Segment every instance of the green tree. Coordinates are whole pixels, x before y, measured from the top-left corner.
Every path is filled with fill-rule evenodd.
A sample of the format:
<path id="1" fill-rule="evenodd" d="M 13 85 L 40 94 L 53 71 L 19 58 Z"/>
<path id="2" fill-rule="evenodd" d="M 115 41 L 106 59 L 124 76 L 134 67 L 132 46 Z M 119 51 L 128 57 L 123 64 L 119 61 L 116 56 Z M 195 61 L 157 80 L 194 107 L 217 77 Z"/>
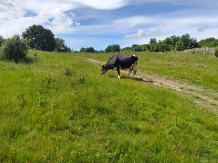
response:
<path id="1" fill-rule="evenodd" d="M 157 42 L 156 38 L 151 38 L 149 44 L 156 44 Z"/>
<path id="2" fill-rule="evenodd" d="M 159 52 L 171 51 L 170 50 L 170 45 L 166 44 L 163 42 L 161 43 L 159 43 Z"/>
<path id="3" fill-rule="evenodd" d="M 94 53 L 95 51 L 93 47 L 88 47 L 90 48 L 86 48 L 86 51 L 89 53 Z"/>
<path id="4" fill-rule="evenodd" d="M 199 42 L 199 46 L 202 47 L 217 47 L 218 45 L 218 39 L 216 39 L 212 37 L 210 38 L 204 39 Z"/>
<path id="5" fill-rule="evenodd" d="M 165 51 L 173 51 L 175 49 L 176 43 L 177 42 L 181 39 L 180 38 L 179 36 L 172 35 L 174 36 L 168 37 L 162 41 L 162 43 L 161 47 L 162 45 L 161 49 L 165 49 Z"/>
<path id="6" fill-rule="evenodd" d="M 132 51 L 137 52 L 141 52 L 142 51 L 142 47 L 139 45 L 133 44 L 132 47 Z"/>
<path id="7" fill-rule="evenodd" d="M 174 35 L 170 37 L 172 43 L 171 46 L 172 44 L 175 48 L 177 42 L 181 39 L 180 36 L 176 36 Z"/>
<path id="8" fill-rule="evenodd" d="M 188 35 L 190 34 L 186 34 L 181 36 L 181 40 L 186 50 L 187 49 L 195 48 L 199 47 L 197 40 L 194 38 L 192 38 Z"/>
<path id="9" fill-rule="evenodd" d="M 121 50 L 119 45 L 115 44 L 111 45 L 110 45 L 105 49 L 106 53 L 115 52 L 120 52 L 120 50 Z"/>
<path id="10" fill-rule="evenodd" d="M 64 40 L 59 38 L 55 38 L 55 49 L 59 52 L 71 52 L 71 49 L 65 45 Z"/>
<path id="11" fill-rule="evenodd" d="M 83 46 L 80 50 L 80 52 L 87 52 L 86 48 L 83 48 Z"/>
<path id="12" fill-rule="evenodd" d="M 182 41 L 183 40 L 178 40 L 180 41 L 177 41 L 175 48 L 175 50 L 180 51 L 182 51 L 186 49 Z"/>
<path id="13" fill-rule="evenodd" d="M 25 57 L 26 57 L 28 50 L 25 44 L 19 35 L 14 35 L 14 36 L 8 39 L 7 39 L 3 42 L 2 51 L 3 58 L 11 60 L 15 60 L 13 61 L 17 62 L 21 59 Z"/>
<path id="14" fill-rule="evenodd" d="M 80 50 L 80 52 L 83 52 L 94 53 L 95 51 L 93 47 L 85 48 L 82 47 Z"/>
<path id="15" fill-rule="evenodd" d="M 150 49 L 149 45 L 147 44 L 143 44 L 142 46 L 141 44 L 142 50 L 143 51 L 149 51 Z"/>
<path id="16" fill-rule="evenodd" d="M 4 39 L 0 34 L 0 46 L 1 46 L 4 40 Z"/>
<path id="17" fill-rule="evenodd" d="M 131 53 L 132 52 L 132 48 L 130 47 L 126 47 L 121 50 L 122 52 Z"/>
<path id="18" fill-rule="evenodd" d="M 33 25 L 29 27 L 26 31 L 22 33 L 23 38 L 27 40 L 28 42 L 28 46 L 33 49 L 36 48 L 37 50 L 50 51 L 54 51 L 55 47 L 55 42 L 54 35 L 51 30 L 43 28 L 41 25 Z"/>

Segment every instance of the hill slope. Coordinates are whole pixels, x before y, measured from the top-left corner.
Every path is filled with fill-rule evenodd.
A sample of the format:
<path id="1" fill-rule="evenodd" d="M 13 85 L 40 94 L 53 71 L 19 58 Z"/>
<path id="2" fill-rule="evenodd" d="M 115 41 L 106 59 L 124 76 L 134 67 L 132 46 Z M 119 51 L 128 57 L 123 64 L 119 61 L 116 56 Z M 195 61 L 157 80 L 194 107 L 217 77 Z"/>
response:
<path id="1" fill-rule="evenodd" d="M 138 80 L 146 83 L 150 83 L 156 86 L 161 87 L 170 88 L 168 89 L 174 90 L 181 93 L 191 99 L 197 104 L 207 109 L 211 109 L 215 111 L 216 113 L 218 110 L 218 92 L 217 92 L 212 89 L 207 88 L 200 86 L 188 83 L 183 81 L 170 78 L 166 76 L 162 76 L 155 74 L 148 73 L 150 74 L 148 74 L 138 70 L 136 77 L 134 80 Z M 97 60 L 91 59 L 84 59 L 90 62 L 95 63 L 101 65 L 105 64 L 107 62 L 102 62 Z M 123 73 L 128 74 L 128 72 L 126 71 L 122 71 Z"/>
<path id="2" fill-rule="evenodd" d="M 118 81 L 116 73 L 110 72 L 103 76 L 99 72 L 100 66 L 83 60 L 89 54 L 79 55 L 55 53 L 37 52 L 37 59 L 30 55 L 32 62 L 16 64 L 10 62 L 0 61 L 0 85 L 1 89 L 0 100 L 0 114 L 1 118 L 0 125 L 0 162 L 206 162 L 215 162 L 218 158 L 217 147 L 218 149 L 218 130 L 217 115 L 213 112 L 203 109 L 184 96 L 163 87 L 157 87 L 127 78 Z M 102 57 L 96 54 L 95 58 Z"/>

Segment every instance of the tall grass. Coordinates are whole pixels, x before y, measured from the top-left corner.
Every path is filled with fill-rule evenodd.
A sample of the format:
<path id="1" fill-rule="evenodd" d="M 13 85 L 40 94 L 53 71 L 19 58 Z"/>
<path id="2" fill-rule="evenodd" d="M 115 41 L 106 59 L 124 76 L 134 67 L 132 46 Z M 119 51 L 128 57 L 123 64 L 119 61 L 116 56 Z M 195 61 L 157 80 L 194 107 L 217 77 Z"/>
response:
<path id="1" fill-rule="evenodd" d="M 87 55 L 75 55 L 69 54 L 37 52 L 37 62 L 35 62 L 34 55 L 29 54 L 32 62 L 16 64 L 4 61 L 0 61 L 0 84 L 1 90 L 0 99 L 0 142 L 1 146 L 0 151 L 0 162 L 216 162 L 218 159 L 218 154 L 217 150 L 218 146 L 218 130 L 217 115 L 202 108 L 196 105 L 187 99 L 169 90 L 152 86 L 127 78 L 120 80 L 117 79 L 116 73 L 110 72 L 104 75 L 100 75 L 100 66 L 86 62 L 82 59 Z M 102 55 L 95 55 L 96 59 Z"/>

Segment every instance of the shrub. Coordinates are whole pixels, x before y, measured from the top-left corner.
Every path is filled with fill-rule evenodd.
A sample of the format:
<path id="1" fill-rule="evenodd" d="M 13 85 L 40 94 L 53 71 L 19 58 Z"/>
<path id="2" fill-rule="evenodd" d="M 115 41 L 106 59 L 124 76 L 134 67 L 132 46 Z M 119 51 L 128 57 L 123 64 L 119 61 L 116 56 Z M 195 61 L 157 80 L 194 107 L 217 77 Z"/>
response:
<path id="1" fill-rule="evenodd" d="M 3 42 L 2 51 L 2 57 L 6 59 L 13 60 L 16 62 L 17 62 L 21 59 L 25 57 L 26 57 L 28 50 L 22 39 L 21 39 L 19 35 L 14 35 L 14 36 L 8 39 L 7 39 Z"/>
<path id="2" fill-rule="evenodd" d="M 215 56 L 218 57 L 218 48 L 215 48 Z"/>

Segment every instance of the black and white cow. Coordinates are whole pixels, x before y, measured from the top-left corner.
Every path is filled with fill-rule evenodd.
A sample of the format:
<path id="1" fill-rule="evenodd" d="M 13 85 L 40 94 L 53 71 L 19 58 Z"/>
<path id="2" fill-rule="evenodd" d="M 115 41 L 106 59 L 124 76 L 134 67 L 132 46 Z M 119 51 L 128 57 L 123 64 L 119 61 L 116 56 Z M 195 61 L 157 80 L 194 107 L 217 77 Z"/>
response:
<path id="1" fill-rule="evenodd" d="M 129 72 L 128 77 L 132 71 L 133 73 L 133 78 L 135 73 L 136 74 L 137 69 L 137 65 L 138 57 L 135 55 L 113 55 L 108 61 L 105 66 L 104 64 L 102 67 L 102 71 L 101 74 L 103 74 L 107 72 L 109 70 L 113 70 L 111 69 L 117 68 L 118 76 L 119 80 L 120 78 L 120 68 L 123 69 L 129 69 Z"/>

